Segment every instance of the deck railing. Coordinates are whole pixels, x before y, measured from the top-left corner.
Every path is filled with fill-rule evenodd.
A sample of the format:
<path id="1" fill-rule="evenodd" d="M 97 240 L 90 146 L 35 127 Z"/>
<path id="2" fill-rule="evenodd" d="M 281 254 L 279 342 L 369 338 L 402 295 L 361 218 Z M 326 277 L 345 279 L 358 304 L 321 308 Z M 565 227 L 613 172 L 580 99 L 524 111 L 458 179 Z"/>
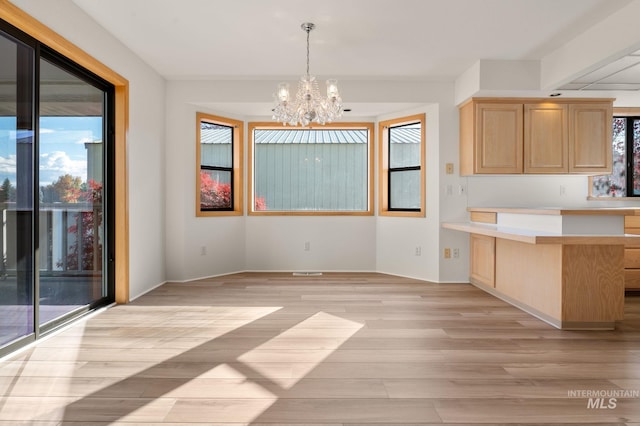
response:
<path id="1" fill-rule="evenodd" d="M 38 213 L 37 259 L 40 272 L 60 273 L 73 272 L 84 272 L 101 270 L 102 260 L 102 252 L 103 230 L 100 218 L 101 205 L 89 203 L 41 203 Z M 17 219 L 19 212 L 15 207 L 15 203 L 5 202 L 0 205 L 0 278 L 15 274 L 18 257 L 16 241 L 21 238 L 25 235 L 18 235 L 17 226 Z"/>

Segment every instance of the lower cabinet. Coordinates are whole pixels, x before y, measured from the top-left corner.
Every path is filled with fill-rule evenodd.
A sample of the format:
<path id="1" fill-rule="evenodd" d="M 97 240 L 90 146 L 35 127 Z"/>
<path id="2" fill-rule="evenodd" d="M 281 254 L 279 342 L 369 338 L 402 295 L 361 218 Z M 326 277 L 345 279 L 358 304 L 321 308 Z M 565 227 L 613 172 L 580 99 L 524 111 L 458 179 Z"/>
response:
<path id="1" fill-rule="evenodd" d="M 495 244 L 496 238 L 488 236 L 476 234 L 470 234 L 470 278 L 475 281 L 490 287 L 495 287 Z"/>
<path id="2" fill-rule="evenodd" d="M 625 247 L 625 289 L 632 290 L 640 290 L 640 246 Z"/>
<path id="3" fill-rule="evenodd" d="M 630 290 L 640 290 L 640 246 L 632 245 L 626 245 L 625 250 L 624 264 L 625 272 L 625 289 Z M 625 216 L 625 234 L 640 234 L 640 216 Z"/>
<path id="4" fill-rule="evenodd" d="M 640 269 L 629 269 L 625 268 L 625 290 L 640 290 Z"/>
<path id="5" fill-rule="evenodd" d="M 589 240 L 578 237 L 546 241 L 525 242 L 517 239 L 496 237 L 470 232 L 470 282 L 485 291 L 537 317 L 559 329 L 603 330 L 615 328 L 616 321 L 624 319 L 624 269 L 625 248 L 622 243 L 613 241 L 609 243 Z"/>

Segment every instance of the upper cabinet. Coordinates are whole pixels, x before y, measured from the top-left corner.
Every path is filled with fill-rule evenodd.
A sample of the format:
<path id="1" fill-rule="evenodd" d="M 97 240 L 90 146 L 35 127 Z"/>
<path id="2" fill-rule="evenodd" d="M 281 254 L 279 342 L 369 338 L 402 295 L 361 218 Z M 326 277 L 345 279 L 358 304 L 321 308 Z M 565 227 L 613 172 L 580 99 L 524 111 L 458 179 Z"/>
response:
<path id="1" fill-rule="evenodd" d="M 610 174 L 612 170 L 612 117 L 613 113 L 612 102 L 569 104 L 569 161 L 569 173 L 587 173 Z"/>
<path id="2" fill-rule="evenodd" d="M 561 101 L 541 99 L 476 98 L 460 106 L 460 169 L 462 175 L 483 174 L 512 174 L 569 173 L 602 174 L 610 173 L 612 165 L 611 129 L 612 117 L 612 99 L 566 99 Z"/>
<path id="3" fill-rule="evenodd" d="M 569 131 L 568 108 L 566 104 L 556 104 L 544 103 L 536 104 L 526 103 L 524 107 L 524 173 L 567 173 L 569 162 Z"/>
<path id="4" fill-rule="evenodd" d="M 513 103 L 483 103 L 479 102 L 465 105 L 460 109 L 461 143 L 461 174 L 483 173 L 490 174 L 501 174 L 522 173 L 523 163 L 523 104 Z"/>

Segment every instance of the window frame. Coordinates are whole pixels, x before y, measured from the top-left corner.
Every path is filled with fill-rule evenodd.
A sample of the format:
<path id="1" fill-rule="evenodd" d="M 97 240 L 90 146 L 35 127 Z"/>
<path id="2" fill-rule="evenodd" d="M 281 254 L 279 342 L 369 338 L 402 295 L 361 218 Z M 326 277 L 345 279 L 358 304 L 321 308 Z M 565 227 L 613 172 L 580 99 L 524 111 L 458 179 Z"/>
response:
<path id="1" fill-rule="evenodd" d="M 589 176 L 588 183 L 588 200 L 609 201 L 636 201 L 640 200 L 640 195 L 626 195 L 623 197 L 619 197 L 601 196 L 593 195 L 593 182 L 594 176 Z M 613 125 L 613 119 L 616 118 L 634 118 L 632 117 L 640 118 L 640 108 L 634 107 L 620 107 L 616 108 L 613 108 L 612 120 L 611 124 Z M 627 174 L 626 179 L 627 189 L 629 186 L 629 181 L 633 179 L 633 175 L 628 172 L 633 169 L 632 158 L 627 155 L 627 159 L 626 170 Z M 627 140 L 625 143 L 625 148 L 628 152 L 629 144 L 629 134 L 627 134 Z M 613 144 L 611 148 L 613 150 Z"/>
<path id="2" fill-rule="evenodd" d="M 381 216 L 410 217 L 426 217 L 426 165 L 425 161 L 426 157 L 426 114 L 422 113 L 378 122 L 378 146 L 379 150 L 378 157 L 379 198 L 378 213 Z M 389 167 L 389 145 L 388 130 L 392 127 L 400 127 L 416 123 L 420 123 L 421 128 L 420 147 L 420 165 L 409 169 L 414 170 L 420 170 L 420 209 L 414 209 L 391 208 L 390 182 L 391 174 L 395 171 L 409 170 L 407 167 L 393 168 Z"/>
<path id="3" fill-rule="evenodd" d="M 293 126 L 282 125 L 281 123 L 267 122 L 248 122 L 248 168 L 247 172 L 248 180 L 247 203 L 247 214 L 251 216 L 374 216 L 374 211 L 373 204 L 374 194 L 374 124 L 370 122 L 362 122 L 328 123 L 323 125 Z M 278 130 L 323 130 L 328 128 L 338 130 L 351 130 L 356 129 L 360 130 L 364 129 L 368 130 L 367 165 L 367 181 L 368 185 L 367 196 L 367 210 L 359 211 L 312 211 L 280 210 L 276 211 L 272 210 L 255 210 L 254 197 L 254 168 L 255 164 L 254 151 L 254 130 L 263 130 L 267 129 Z"/>
<path id="4" fill-rule="evenodd" d="M 201 112 L 196 112 L 196 156 L 195 203 L 196 217 L 243 216 L 243 193 L 242 168 L 244 139 L 243 138 L 244 122 L 242 121 Z M 218 170 L 231 172 L 231 208 L 210 209 L 202 210 L 201 205 L 201 181 L 200 174 L 202 169 L 201 158 L 201 124 L 202 122 L 233 128 L 232 153 L 232 168 L 213 166 L 206 166 L 205 170 Z"/>

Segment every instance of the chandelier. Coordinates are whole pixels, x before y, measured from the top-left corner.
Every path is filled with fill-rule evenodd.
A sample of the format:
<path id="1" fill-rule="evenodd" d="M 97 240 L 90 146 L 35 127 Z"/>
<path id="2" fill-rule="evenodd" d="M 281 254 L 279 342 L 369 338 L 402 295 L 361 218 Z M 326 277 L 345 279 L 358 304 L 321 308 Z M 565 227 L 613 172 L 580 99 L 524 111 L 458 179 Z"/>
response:
<path id="1" fill-rule="evenodd" d="M 288 83 L 280 83 L 275 96 L 277 104 L 273 110 L 273 119 L 283 123 L 294 126 L 298 125 L 307 126 L 312 122 L 323 124 L 330 122 L 342 116 L 343 110 L 342 100 L 337 87 L 337 80 L 331 79 L 326 81 L 327 94 L 326 98 L 321 96 L 316 79 L 309 72 L 309 34 L 316 26 L 312 23 L 303 23 L 300 28 L 307 33 L 306 47 L 306 73 L 300 80 L 297 93 L 292 100 Z"/>

